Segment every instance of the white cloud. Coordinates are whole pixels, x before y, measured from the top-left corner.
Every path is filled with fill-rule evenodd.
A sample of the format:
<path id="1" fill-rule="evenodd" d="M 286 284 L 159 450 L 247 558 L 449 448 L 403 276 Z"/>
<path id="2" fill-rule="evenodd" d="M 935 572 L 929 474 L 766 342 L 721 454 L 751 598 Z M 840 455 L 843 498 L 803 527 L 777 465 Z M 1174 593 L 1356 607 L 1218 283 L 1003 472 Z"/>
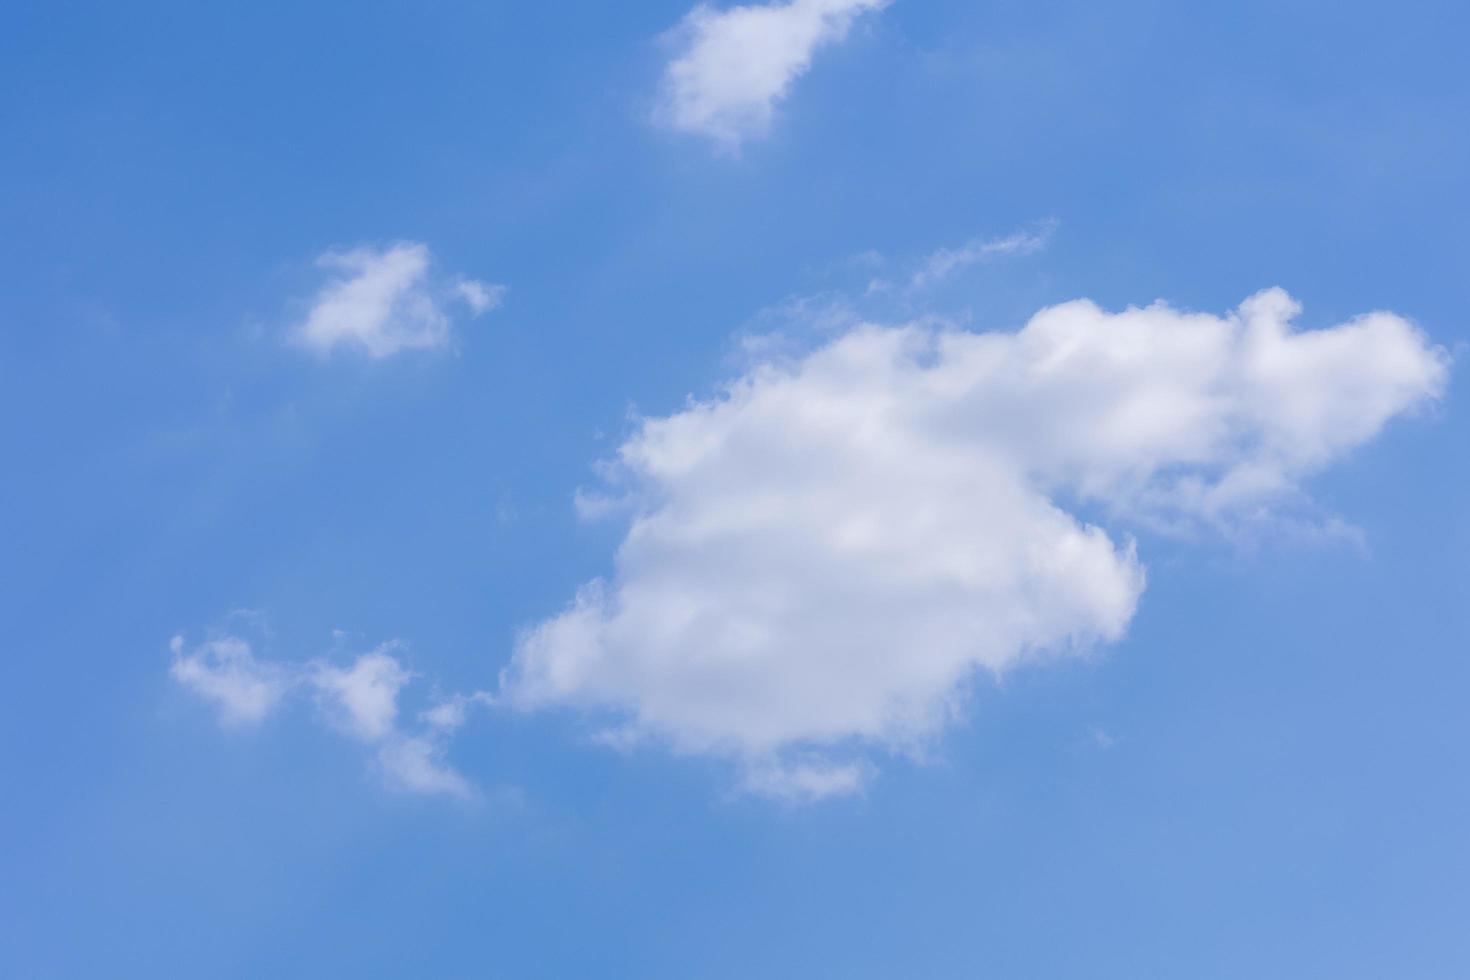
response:
<path id="1" fill-rule="evenodd" d="M 492 699 L 485 692 L 476 692 L 468 695 L 457 694 L 440 701 L 420 714 L 420 720 L 431 729 L 450 734 L 463 726 L 467 719 L 469 707 L 477 703 L 494 706 Z"/>
<path id="2" fill-rule="evenodd" d="M 1055 229 L 1055 222 L 1048 222 L 1035 230 L 1017 233 L 1004 238 L 973 241 L 957 249 L 942 248 L 928 255 L 910 279 L 910 288 L 922 289 L 946 278 L 964 268 L 1002 255 L 1031 254 L 1045 247 Z"/>
<path id="3" fill-rule="evenodd" d="M 430 718 L 425 730 L 417 734 L 404 731 L 398 724 L 398 700 L 400 692 L 413 677 L 390 652 L 396 645 L 386 644 L 358 658 L 346 669 L 322 663 L 314 663 L 309 676 L 323 707 L 335 724 L 356 738 L 376 748 L 375 758 L 380 774 L 391 788 L 422 793 L 440 793 L 459 796 L 469 795 L 469 784 L 444 761 L 445 737 L 464 722 L 463 708 L 451 724 L 435 724 Z"/>
<path id="4" fill-rule="evenodd" d="M 404 351 L 442 348 L 450 343 L 453 331 L 452 306 L 462 304 L 475 316 L 494 308 L 502 298 L 505 287 L 462 278 L 444 286 L 431 277 L 432 257 L 426 244 L 401 241 L 385 248 L 362 247 L 344 251 L 332 250 L 319 257 L 316 264 L 335 273 L 319 291 L 305 319 L 290 331 L 294 343 L 325 355 L 341 348 L 357 349 L 376 359 Z"/>
<path id="5" fill-rule="evenodd" d="M 218 708 L 221 723 L 229 727 L 258 723 L 278 705 L 291 686 L 292 681 L 288 674 L 275 665 L 256 660 L 247 641 L 228 635 L 211 638 L 191 652 L 186 654 L 183 636 L 175 636 L 170 643 L 173 660 L 170 671 L 175 680 Z"/>
<path id="6" fill-rule="evenodd" d="M 729 147 L 767 132 L 775 104 L 785 97 L 793 81 L 809 67 L 814 52 L 822 45 L 842 40 L 859 13 L 883 8 L 889 0 L 790 0 L 784 3 L 738 6 L 719 11 L 703 3 L 692 10 L 672 33 L 682 49 L 665 71 L 659 117 L 673 128 L 709 137 Z"/>
<path id="7" fill-rule="evenodd" d="M 380 771 L 391 787 L 411 792 L 466 797 L 472 795 L 472 790 L 467 780 L 444 762 L 444 740 L 428 735 L 413 736 L 396 734 L 380 742 L 376 758 Z"/>
<path id="8" fill-rule="evenodd" d="M 461 279 L 455 283 L 455 293 L 468 304 L 472 312 L 477 315 L 498 307 L 503 300 L 507 288 L 503 285 L 490 285 L 475 280 Z"/>
<path id="9" fill-rule="evenodd" d="M 1084 300 L 1045 309 L 1017 333 L 974 333 L 915 326 L 859 326 L 804 357 L 758 364 L 712 399 L 664 418 L 646 419 L 620 448 L 612 469 L 635 511 L 609 580 L 588 583 L 567 609 L 524 633 L 501 680 L 501 698 L 525 710 L 568 705 L 616 719 L 609 742 L 660 741 L 679 751 L 735 759 L 751 791 L 799 799 L 854 791 L 867 768 L 850 760 L 865 746 L 916 754 L 962 710 L 969 680 L 1040 658 L 1074 654 L 1123 636 L 1146 581 L 1133 545 L 1065 510 L 1090 502 L 1105 519 L 1129 519 L 1230 529 L 1300 500 L 1300 481 L 1374 436 L 1387 421 L 1438 395 L 1447 375 L 1446 357 L 1407 322 L 1378 312 L 1329 329 L 1298 332 L 1290 325 L 1298 306 L 1281 290 L 1267 290 L 1224 317 L 1182 312 L 1162 304 L 1111 314 Z"/>
<path id="10" fill-rule="evenodd" d="M 861 791 L 870 773 L 870 767 L 862 763 L 839 763 L 820 759 L 813 761 L 787 763 L 771 762 L 747 767 L 740 786 L 746 792 L 791 803 L 810 803 L 831 796 L 850 795 Z"/>
<path id="11" fill-rule="evenodd" d="M 372 748 L 375 767 L 389 788 L 418 793 L 471 796 L 470 784 L 444 761 L 448 738 L 465 722 L 468 705 L 486 699 L 481 694 L 456 696 L 420 714 L 421 730 L 406 730 L 399 722 L 399 695 L 414 677 L 391 652 L 397 645 L 385 644 L 342 667 L 319 660 L 293 665 L 260 660 L 254 656 L 247 641 L 228 635 L 213 638 L 186 656 L 182 636 L 171 641 L 174 660 L 171 671 L 174 678 L 197 695 L 216 706 L 224 725 L 260 721 L 292 692 L 310 691 L 333 727 Z"/>
<path id="12" fill-rule="evenodd" d="M 398 693 L 413 677 L 388 651 L 393 646 L 389 644 L 361 656 L 347 669 L 319 662 L 312 673 L 311 679 L 325 706 L 343 728 L 363 741 L 377 741 L 389 735 L 396 727 Z"/>

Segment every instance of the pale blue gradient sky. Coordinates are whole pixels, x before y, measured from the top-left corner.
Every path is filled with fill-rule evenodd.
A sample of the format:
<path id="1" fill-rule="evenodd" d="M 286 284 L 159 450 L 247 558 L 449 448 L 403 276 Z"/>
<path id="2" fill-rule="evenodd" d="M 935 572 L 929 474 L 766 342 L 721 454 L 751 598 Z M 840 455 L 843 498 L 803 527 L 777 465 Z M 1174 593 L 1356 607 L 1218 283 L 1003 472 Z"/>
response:
<path id="1" fill-rule="evenodd" d="M 1470 972 L 1470 712 L 1470 411 L 1457 376 L 1435 409 L 1403 421 L 1307 486 L 1318 505 L 1360 529 L 1364 544 L 1140 536 L 1150 583 L 1126 638 L 1091 657 L 1023 671 L 980 689 L 926 765 L 888 759 L 863 795 L 798 808 L 735 794 L 720 763 L 589 745 L 587 721 L 570 714 L 476 713 L 451 748 L 453 765 L 482 790 L 476 803 L 385 792 L 353 746 L 296 703 L 258 730 L 228 731 L 168 676 L 170 637 L 198 638 L 248 608 L 262 653 L 293 662 L 398 637 L 408 665 L 445 692 L 492 687 L 519 630 L 558 611 L 580 583 L 607 571 L 619 528 L 577 520 L 571 497 L 628 430 L 629 408 L 666 415 L 736 372 L 736 337 L 789 297 L 862 291 L 869 250 L 899 269 L 936 250 L 1056 222 L 1045 249 L 973 266 L 933 292 L 923 311 L 1008 330 L 1046 304 L 1086 296 L 1111 309 L 1156 300 L 1219 314 L 1268 285 L 1290 289 L 1315 327 L 1381 308 L 1408 316 L 1453 353 L 1470 341 L 1470 81 L 1462 53 L 1470 15 L 1462 3 L 895 2 L 818 55 L 762 137 L 730 153 L 648 122 L 681 3 L 15 3 L 0 15 L 0 804 L 0 974 L 19 977 L 1461 977 Z M 311 262 L 330 247 L 427 241 L 445 272 L 509 285 L 502 308 L 459 325 L 455 350 L 320 360 L 281 342 L 321 279 Z"/>

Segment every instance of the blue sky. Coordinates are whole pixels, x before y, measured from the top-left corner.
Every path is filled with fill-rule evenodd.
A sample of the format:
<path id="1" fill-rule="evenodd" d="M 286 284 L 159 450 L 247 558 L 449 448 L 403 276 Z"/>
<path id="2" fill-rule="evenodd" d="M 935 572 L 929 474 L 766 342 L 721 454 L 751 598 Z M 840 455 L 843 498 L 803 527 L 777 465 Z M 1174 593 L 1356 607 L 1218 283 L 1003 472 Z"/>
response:
<path id="1" fill-rule="evenodd" d="M 19 0 L 0 28 L 0 578 L 2 635 L 0 973 L 7 976 L 880 977 L 1458 977 L 1470 972 L 1470 787 L 1465 777 L 1470 679 L 1470 413 L 1459 377 L 1470 305 L 1470 84 L 1460 52 L 1470 13 L 1452 2 L 1227 4 L 810 0 L 764 8 L 639 4 L 45 4 Z"/>

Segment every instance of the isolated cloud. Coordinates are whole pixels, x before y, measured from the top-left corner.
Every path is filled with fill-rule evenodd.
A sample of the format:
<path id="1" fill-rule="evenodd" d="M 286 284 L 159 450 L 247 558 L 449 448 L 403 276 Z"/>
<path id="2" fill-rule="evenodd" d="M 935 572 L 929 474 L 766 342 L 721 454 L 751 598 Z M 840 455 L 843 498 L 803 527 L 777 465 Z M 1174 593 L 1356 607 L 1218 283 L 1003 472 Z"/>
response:
<path id="1" fill-rule="evenodd" d="M 470 796 L 471 785 L 444 761 L 448 738 L 464 723 L 467 706 L 484 695 L 458 696 L 438 703 L 421 714 L 418 730 L 405 729 L 399 722 L 399 694 L 414 677 L 391 652 L 396 645 L 387 643 L 341 667 L 320 659 L 301 664 L 287 664 L 257 659 L 246 639 L 227 634 L 213 637 L 188 654 L 182 636 L 170 642 L 174 658 L 170 673 L 182 685 L 217 708 L 222 724 L 229 726 L 259 722 L 293 693 L 311 692 L 325 719 L 335 728 L 372 749 L 376 768 L 389 788 L 421 793 Z"/>
<path id="2" fill-rule="evenodd" d="M 187 653 L 183 636 L 175 636 L 170 643 L 173 660 L 170 671 L 174 679 L 217 708 L 222 725 L 237 726 L 258 723 L 275 709 L 292 685 L 292 679 L 275 665 L 257 661 L 247 641 L 231 636 L 214 637 Z"/>
<path id="3" fill-rule="evenodd" d="M 346 669 L 316 662 L 308 675 L 324 708 L 337 725 L 361 741 L 375 747 L 378 770 L 392 787 L 415 792 L 467 796 L 472 792 L 467 781 L 445 763 L 446 740 L 465 722 L 467 704 L 474 699 L 461 696 L 446 700 L 421 713 L 422 731 L 409 734 L 398 725 L 398 694 L 414 678 L 389 651 L 395 646 L 388 644 L 360 657 Z"/>
<path id="4" fill-rule="evenodd" d="M 390 785 L 405 791 L 435 795 L 446 795 L 464 798 L 472 795 L 473 791 L 469 783 L 444 762 L 445 746 L 443 741 L 430 735 L 400 735 L 379 743 L 376 760 L 381 772 Z"/>
<path id="5" fill-rule="evenodd" d="M 1267 290 L 1224 317 L 1182 312 L 1162 304 L 1111 314 L 1084 300 L 1045 309 L 1017 333 L 974 333 L 915 326 L 859 326 L 804 357 L 758 364 L 712 399 L 667 417 L 646 419 L 620 448 L 608 475 L 634 512 L 609 580 L 588 583 L 565 611 L 525 632 L 501 681 L 503 700 L 526 710 L 558 706 L 594 710 L 614 720 L 606 738 L 624 744 L 652 738 L 681 751 L 736 759 L 750 790 L 795 799 L 852 791 L 862 783 L 864 746 L 915 754 L 961 710 L 970 679 L 1040 658 L 1075 654 L 1124 635 L 1146 580 L 1132 544 L 1073 514 L 1084 503 L 1103 520 L 1128 519 L 1230 530 L 1300 501 L 1300 481 L 1374 436 L 1388 420 L 1438 395 L 1446 378 L 1446 358 L 1404 319 L 1377 312 L 1325 330 L 1295 331 L 1296 304 L 1281 290 Z"/>
<path id="6" fill-rule="evenodd" d="M 361 656 L 350 667 L 344 668 L 318 663 L 311 672 L 310 680 L 342 727 L 359 739 L 370 742 L 382 740 L 392 734 L 396 727 L 398 693 L 412 676 L 384 647 Z"/>
<path id="7" fill-rule="evenodd" d="M 432 256 L 426 244 L 403 241 L 381 249 L 372 247 L 329 251 L 318 258 L 317 265 L 334 273 L 318 293 L 305 319 L 291 330 L 291 339 L 300 346 L 325 354 L 344 348 L 358 350 L 374 358 L 388 357 L 402 351 L 440 348 L 450 343 L 453 330 L 453 307 L 462 306 L 474 317 L 498 306 L 505 287 L 462 278 L 443 285 L 431 276 Z"/>
<path id="8" fill-rule="evenodd" d="M 454 284 L 455 293 L 470 307 L 473 314 L 481 314 L 498 306 L 502 300 L 506 289 L 503 285 L 490 285 L 475 280 L 461 279 Z"/>
<path id="9" fill-rule="evenodd" d="M 775 104 L 785 97 L 793 81 L 809 67 L 814 52 L 822 45 L 842 40 L 859 13 L 883 8 L 889 0 L 790 0 L 784 3 L 738 6 L 720 11 L 703 4 L 693 9 L 672 33 L 681 50 L 665 71 L 659 115 L 670 127 L 705 136 L 728 146 L 767 132 Z"/>
<path id="10" fill-rule="evenodd" d="M 1023 255 L 1037 252 L 1046 246 L 1055 228 L 1055 222 L 1048 222 L 1035 229 L 1017 233 L 1003 238 L 974 240 L 958 248 L 941 248 L 927 256 L 910 278 L 910 288 L 920 289 L 934 284 L 965 268 L 1004 255 Z"/>

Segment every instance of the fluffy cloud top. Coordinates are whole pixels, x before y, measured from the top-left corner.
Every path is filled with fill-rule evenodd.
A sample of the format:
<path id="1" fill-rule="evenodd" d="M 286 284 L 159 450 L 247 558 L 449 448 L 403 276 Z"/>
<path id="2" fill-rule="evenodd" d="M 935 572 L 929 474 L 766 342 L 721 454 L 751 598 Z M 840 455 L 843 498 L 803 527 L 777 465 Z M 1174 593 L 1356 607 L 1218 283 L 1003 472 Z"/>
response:
<path id="1" fill-rule="evenodd" d="M 374 358 L 383 358 L 406 350 L 442 348 L 451 342 L 453 328 L 452 307 L 462 304 L 475 317 L 499 305 L 505 287 L 462 278 L 443 285 L 431 277 L 432 256 L 425 243 L 401 242 L 384 248 L 362 247 L 345 251 L 331 251 L 318 258 L 317 265 L 335 273 L 318 293 L 305 319 L 291 330 L 293 342 L 323 354 L 343 348 L 359 350 Z"/>
<path id="2" fill-rule="evenodd" d="M 691 11 L 673 33 L 682 50 L 665 71 L 659 117 L 676 129 L 708 137 L 732 147 L 748 137 L 761 135 L 768 129 L 775 104 L 785 97 L 793 81 L 808 68 L 815 51 L 822 45 L 842 40 L 859 13 L 884 7 L 889 0 L 790 0 L 784 3 L 738 6 L 721 11 L 702 4 Z"/>
<path id="3" fill-rule="evenodd" d="M 1030 659 L 1068 654 L 1120 638 L 1129 624 L 1146 579 L 1133 547 L 1067 511 L 1088 501 L 1106 516 L 1226 526 L 1260 517 L 1300 494 L 1300 481 L 1374 436 L 1386 422 L 1440 393 L 1447 361 L 1409 322 L 1376 312 L 1330 329 L 1299 331 L 1290 325 L 1298 306 L 1281 290 L 1268 290 L 1224 317 L 1182 312 L 1162 304 L 1111 314 L 1084 300 L 1043 310 L 1017 333 L 970 333 L 922 327 L 860 326 L 804 357 L 758 365 L 713 399 L 664 418 L 646 419 L 621 447 L 611 469 L 635 510 L 610 580 L 588 583 L 565 611 L 524 633 L 501 682 L 504 700 L 526 709 L 567 706 L 608 712 L 616 741 L 661 740 L 679 751 L 737 759 L 752 791 L 801 799 L 852 790 L 862 784 L 862 746 L 916 751 L 961 709 L 967 682 L 979 671 L 999 672 Z"/>
<path id="4" fill-rule="evenodd" d="M 358 657 L 346 668 L 318 660 L 302 665 L 289 665 L 258 659 L 245 639 L 221 634 L 189 652 L 182 637 L 173 638 L 171 675 L 182 685 L 217 708 L 222 723 L 230 727 L 260 722 L 293 692 L 312 691 L 325 718 L 337 728 L 373 750 L 376 769 L 390 787 L 404 791 L 465 797 L 472 794 L 468 782 L 444 762 L 447 738 L 464 722 L 466 705 L 479 696 L 459 697 L 438 704 L 424 712 L 420 731 L 406 730 L 399 722 L 399 694 L 414 676 L 389 652 L 394 648 L 390 643 Z"/>

